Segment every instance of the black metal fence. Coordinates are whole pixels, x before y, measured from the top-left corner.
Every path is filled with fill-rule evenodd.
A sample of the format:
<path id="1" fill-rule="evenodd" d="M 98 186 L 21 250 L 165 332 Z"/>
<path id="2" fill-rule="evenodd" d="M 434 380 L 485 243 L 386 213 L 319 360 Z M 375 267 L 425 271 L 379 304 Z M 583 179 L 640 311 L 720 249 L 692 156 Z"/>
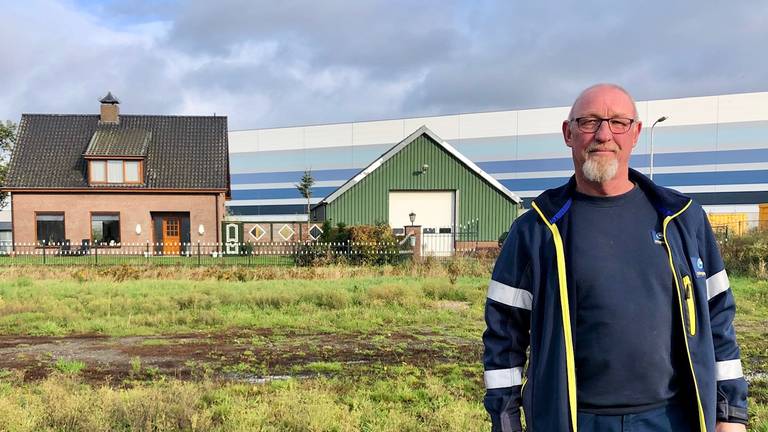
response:
<path id="1" fill-rule="evenodd" d="M 721 243 L 726 242 L 736 237 L 739 237 L 747 235 L 764 234 L 768 231 L 768 220 L 762 219 L 744 219 L 740 220 L 733 220 L 725 222 L 714 220 L 710 220 L 712 228 L 717 238 Z"/>
<path id="2" fill-rule="evenodd" d="M 273 266 L 297 266 L 330 263 L 371 264 L 399 263 L 412 258 L 412 252 L 396 243 L 362 243 L 352 242 L 338 243 L 302 242 L 218 243 L 138 243 L 103 246 L 90 245 L 73 247 L 67 243 L 51 244 L 0 242 L 0 265 L 170 265 L 193 266 L 218 265 Z"/>

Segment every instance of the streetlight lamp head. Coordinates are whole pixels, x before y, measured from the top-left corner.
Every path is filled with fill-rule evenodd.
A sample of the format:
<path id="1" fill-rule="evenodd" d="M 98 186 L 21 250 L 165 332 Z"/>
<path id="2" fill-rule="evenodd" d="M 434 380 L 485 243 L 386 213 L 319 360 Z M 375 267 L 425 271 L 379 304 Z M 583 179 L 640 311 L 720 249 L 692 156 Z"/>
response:
<path id="1" fill-rule="evenodd" d="M 657 122 L 663 122 L 668 119 L 667 118 L 666 116 L 661 116 L 663 117 L 658 118 Z"/>
<path id="2" fill-rule="evenodd" d="M 416 215 L 414 212 L 410 212 L 412 213 L 409 213 L 409 218 L 412 225 L 413 225 L 415 221 Z"/>

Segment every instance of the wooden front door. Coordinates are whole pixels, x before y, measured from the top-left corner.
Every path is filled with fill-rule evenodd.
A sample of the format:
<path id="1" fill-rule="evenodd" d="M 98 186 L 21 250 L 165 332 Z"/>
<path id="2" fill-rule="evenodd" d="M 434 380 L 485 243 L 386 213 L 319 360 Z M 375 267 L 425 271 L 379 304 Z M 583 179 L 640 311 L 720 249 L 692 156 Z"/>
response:
<path id="1" fill-rule="evenodd" d="M 167 216 L 162 218 L 162 229 L 163 255 L 176 255 L 180 254 L 181 230 L 180 218 L 175 216 Z"/>

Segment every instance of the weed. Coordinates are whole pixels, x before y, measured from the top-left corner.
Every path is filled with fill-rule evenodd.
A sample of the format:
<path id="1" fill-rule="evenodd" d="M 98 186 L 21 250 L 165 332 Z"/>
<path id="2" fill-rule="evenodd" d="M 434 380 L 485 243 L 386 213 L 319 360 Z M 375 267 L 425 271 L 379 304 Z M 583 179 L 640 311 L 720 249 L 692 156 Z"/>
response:
<path id="1" fill-rule="evenodd" d="M 54 369 L 57 371 L 67 375 L 74 375 L 78 374 L 85 369 L 86 365 L 84 362 L 77 360 L 73 360 L 62 358 L 58 358 L 54 365 Z"/>
<path id="2" fill-rule="evenodd" d="M 136 356 L 131 358 L 129 362 L 130 366 L 130 373 L 132 377 L 137 377 L 141 374 L 142 370 L 142 362 L 140 357 Z"/>

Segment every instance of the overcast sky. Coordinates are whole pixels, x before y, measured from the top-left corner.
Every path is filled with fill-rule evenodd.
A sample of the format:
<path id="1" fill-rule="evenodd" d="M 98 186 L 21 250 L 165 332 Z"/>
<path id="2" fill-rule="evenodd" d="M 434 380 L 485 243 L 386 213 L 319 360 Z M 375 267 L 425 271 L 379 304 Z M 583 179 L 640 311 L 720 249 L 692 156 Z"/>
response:
<path id="1" fill-rule="evenodd" d="M 607 81 L 623 84 L 640 100 L 768 90 L 768 1 L 760 0 L 680 2 L 670 1 L 538 1 L 356 0 L 261 1 L 243 0 L 122 0 L 118 1 L 70 0 L 28 0 L 3 3 L 0 118 L 18 122 L 21 113 L 97 113 L 99 98 L 111 90 L 121 101 L 122 113 L 227 115 L 231 130 L 468 112 L 569 105 L 580 89 L 592 83 Z"/>

